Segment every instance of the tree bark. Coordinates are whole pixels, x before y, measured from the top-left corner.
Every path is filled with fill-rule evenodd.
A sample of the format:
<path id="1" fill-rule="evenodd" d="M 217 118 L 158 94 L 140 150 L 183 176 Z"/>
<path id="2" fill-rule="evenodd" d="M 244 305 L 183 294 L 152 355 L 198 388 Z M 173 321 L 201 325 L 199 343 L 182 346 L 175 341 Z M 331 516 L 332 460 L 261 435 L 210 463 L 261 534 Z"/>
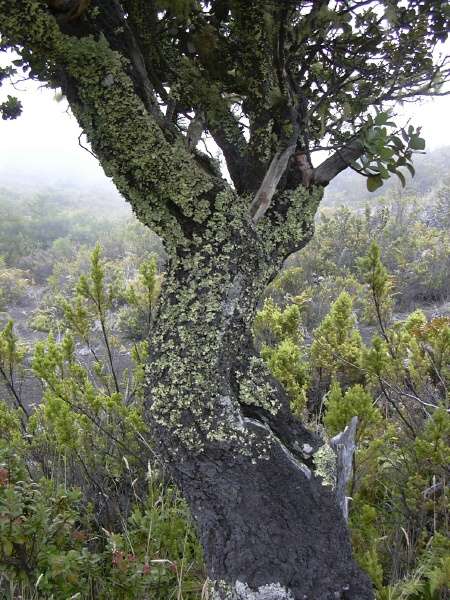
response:
<path id="1" fill-rule="evenodd" d="M 332 490 L 324 485 L 315 473 L 313 452 L 321 443 L 290 413 L 288 401 L 279 385 L 272 379 L 253 349 L 251 326 L 261 292 L 281 266 L 266 250 L 266 240 L 245 215 L 236 215 L 221 228 L 203 232 L 202 244 L 172 259 L 163 291 L 159 317 L 152 343 L 153 355 L 149 369 L 147 414 L 162 455 L 168 458 L 170 470 L 190 505 L 204 549 L 209 576 L 213 580 L 214 600 L 322 600 L 340 598 L 363 600 L 373 598 L 369 580 L 353 562 L 346 525 Z"/>

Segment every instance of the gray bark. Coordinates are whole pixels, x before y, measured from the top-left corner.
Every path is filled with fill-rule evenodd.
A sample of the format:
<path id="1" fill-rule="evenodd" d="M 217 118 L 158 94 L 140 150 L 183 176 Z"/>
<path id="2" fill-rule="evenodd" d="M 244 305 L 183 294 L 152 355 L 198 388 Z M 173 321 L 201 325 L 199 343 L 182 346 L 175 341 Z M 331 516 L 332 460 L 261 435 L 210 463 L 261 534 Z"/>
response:
<path id="1" fill-rule="evenodd" d="M 336 499 L 342 511 L 345 521 L 348 521 L 348 498 L 347 493 L 348 485 L 352 475 L 353 469 L 353 458 L 356 448 L 355 438 L 358 421 L 358 417 L 354 416 L 351 420 L 348 426 L 340 433 L 330 440 L 330 445 L 336 453 Z"/>

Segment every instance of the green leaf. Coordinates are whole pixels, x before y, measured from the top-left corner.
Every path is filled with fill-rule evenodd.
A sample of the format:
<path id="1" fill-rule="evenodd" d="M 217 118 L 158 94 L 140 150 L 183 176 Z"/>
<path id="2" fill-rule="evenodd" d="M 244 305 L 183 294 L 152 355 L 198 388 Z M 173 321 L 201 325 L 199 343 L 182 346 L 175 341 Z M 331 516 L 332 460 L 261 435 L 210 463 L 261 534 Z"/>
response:
<path id="1" fill-rule="evenodd" d="M 379 173 L 382 178 L 386 180 L 390 178 L 390 175 L 388 169 L 380 162 L 378 162 L 378 167 Z"/>
<path id="2" fill-rule="evenodd" d="M 416 176 L 415 175 L 415 170 L 412 164 L 407 163 L 405 166 L 409 171 L 412 177 Z"/>
<path id="3" fill-rule="evenodd" d="M 405 187 L 406 185 L 406 179 L 402 172 L 396 170 L 395 173 L 401 181 L 402 187 Z"/>
<path id="4" fill-rule="evenodd" d="M 383 180 L 381 176 L 379 175 L 372 175 L 367 178 L 367 187 L 368 191 L 372 192 L 376 190 L 382 186 L 383 184 Z"/>
<path id="5" fill-rule="evenodd" d="M 409 145 L 411 149 L 416 150 L 425 150 L 426 143 L 424 139 L 417 136 L 413 136 L 410 140 Z"/>
<path id="6" fill-rule="evenodd" d="M 394 155 L 394 151 L 391 148 L 387 147 L 383 147 L 381 148 L 380 149 L 379 154 L 382 159 L 386 161 L 390 160 L 393 156 Z"/>
<path id="7" fill-rule="evenodd" d="M 380 126 L 386 124 L 389 118 L 389 114 L 385 112 L 381 112 L 377 114 L 374 121 L 375 125 Z"/>
<path id="8" fill-rule="evenodd" d="M 401 149 L 405 146 L 404 145 L 401 139 L 397 136 L 392 136 L 391 139 L 396 148 Z"/>

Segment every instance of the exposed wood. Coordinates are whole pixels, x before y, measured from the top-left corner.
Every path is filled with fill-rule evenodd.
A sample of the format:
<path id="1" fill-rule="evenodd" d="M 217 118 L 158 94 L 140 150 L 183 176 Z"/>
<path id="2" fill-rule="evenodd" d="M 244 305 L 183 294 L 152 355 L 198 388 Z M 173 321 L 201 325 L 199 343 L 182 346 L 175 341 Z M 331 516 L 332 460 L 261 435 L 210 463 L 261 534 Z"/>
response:
<path id="1" fill-rule="evenodd" d="M 330 440 L 330 445 L 336 454 L 336 486 L 335 490 L 337 502 L 342 511 L 345 521 L 348 521 L 348 499 L 347 492 L 348 484 L 352 476 L 353 468 L 353 458 L 356 447 L 355 438 L 358 421 L 358 417 L 354 416 L 347 427 L 343 431 L 335 436 Z"/>
<path id="2" fill-rule="evenodd" d="M 258 223 L 267 211 L 281 179 L 287 168 L 290 159 L 295 151 L 297 140 L 291 139 L 289 145 L 284 149 L 276 152 L 265 175 L 260 187 L 257 192 L 250 206 L 250 214 L 254 223 Z"/>

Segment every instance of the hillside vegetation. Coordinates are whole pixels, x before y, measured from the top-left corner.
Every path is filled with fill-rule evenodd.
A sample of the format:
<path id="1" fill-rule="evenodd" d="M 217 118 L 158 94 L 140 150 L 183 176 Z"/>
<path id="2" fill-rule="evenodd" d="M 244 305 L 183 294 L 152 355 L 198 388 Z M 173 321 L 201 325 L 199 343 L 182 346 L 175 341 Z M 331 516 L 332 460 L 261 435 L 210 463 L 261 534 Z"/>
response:
<path id="1" fill-rule="evenodd" d="M 207 586 L 201 551 L 184 501 L 166 476 L 142 418 L 145 365 L 151 349 L 147 343 L 164 274 L 165 255 L 159 240 L 119 205 L 109 206 L 108 199 L 56 189 L 32 193 L 3 188 L 0 193 L 0 592 L 1 598 L 70 598 L 207 600 Z M 450 330 L 450 148 L 422 157 L 415 177 L 401 194 L 393 186 L 367 198 L 353 176 L 344 176 L 330 189 L 327 204 L 318 221 L 314 239 L 303 251 L 289 258 L 281 275 L 269 287 L 253 328 L 262 359 L 288 392 L 294 411 L 330 441 L 357 415 L 357 449 L 348 491 L 351 530 L 356 558 L 373 580 L 379 600 L 445 600 L 450 573 L 448 525 Z M 316 455 L 326 485 L 335 485 L 334 456 L 328 443 Z M 143 449 L 155 456 L 151 463 L 142 460 Z"/>

